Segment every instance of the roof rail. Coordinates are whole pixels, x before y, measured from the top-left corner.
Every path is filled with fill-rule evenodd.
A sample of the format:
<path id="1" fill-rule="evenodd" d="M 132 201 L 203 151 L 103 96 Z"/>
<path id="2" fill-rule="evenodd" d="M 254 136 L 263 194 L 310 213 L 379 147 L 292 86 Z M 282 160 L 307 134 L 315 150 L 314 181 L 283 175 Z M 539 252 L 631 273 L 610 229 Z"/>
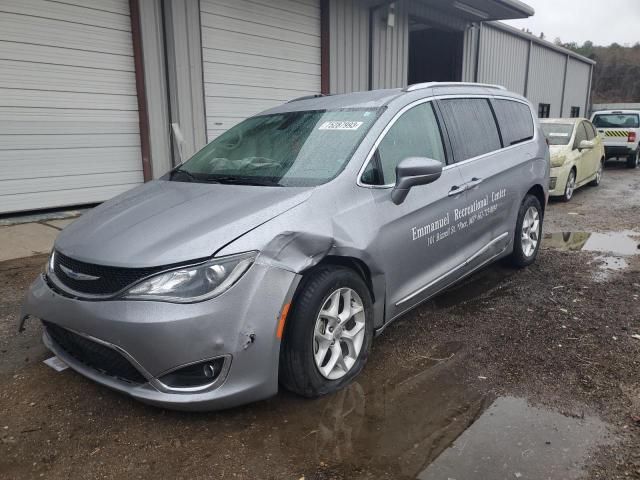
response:
<path id="1" fill-rule="evenodd" d="M 464 86 L 472 87 L 473 86 L 494 89 L 503 90 L 507 90 L 506 87 L 498 85 L 480 83 L 462 82 L 429 82 L 425 83 L 421 83 L 410 85 L 404 89 L 405 92 L 409 92 L 427 88 L 436 87 Z"/>
<path id="2" fill-rule="evenodd" d="M 290 103 L 298 101 L 306 100 L 328 96 L 329 95 L 321 94 L 311 94 L 313 95 L 308 95 L 295 98 L 288 101 L 287 103 Z"/>

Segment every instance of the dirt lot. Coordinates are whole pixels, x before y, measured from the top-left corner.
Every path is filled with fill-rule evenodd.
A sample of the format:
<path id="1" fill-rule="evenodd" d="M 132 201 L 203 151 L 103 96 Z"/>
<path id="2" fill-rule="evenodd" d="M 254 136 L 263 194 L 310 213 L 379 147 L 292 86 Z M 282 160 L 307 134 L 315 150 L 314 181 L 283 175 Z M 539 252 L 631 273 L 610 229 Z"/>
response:
<path id="1" fill-rule="evenodd" d="M 296 479 L 442 478 L 473 479 L 640 478 L 640 341 L 631 336 L 640 333 L 640 259 L 627 249 L 615 254 L 619 242 L 640 242 L 633 234 L 591 237 L 586 233 L 640 231 L 640 169 L 632 171 L 610 164 L 601 187 L 580 189 L 570 204 L 550 203 L 545 225 L 545 232 L 588 232 L 551 238 L 534 266 L 518 272 L 496 264 L 392 324 L 375 342 L 371 360 L 360 379 L 341 393 L 310 402 L 284 392 L 270 400 L 224 412 L 189 414 L 150 408 L 95 384 L 69 370 L 57 374 L 41 362 L 49 356 L 40 341 L 40 327 L 33 321 L 24 334 L 16 334 L 17 311 L 25 288 L 41 270 L 45 259 L 39 256 L 0 264 L 0 478 L 185 478 Z"/>

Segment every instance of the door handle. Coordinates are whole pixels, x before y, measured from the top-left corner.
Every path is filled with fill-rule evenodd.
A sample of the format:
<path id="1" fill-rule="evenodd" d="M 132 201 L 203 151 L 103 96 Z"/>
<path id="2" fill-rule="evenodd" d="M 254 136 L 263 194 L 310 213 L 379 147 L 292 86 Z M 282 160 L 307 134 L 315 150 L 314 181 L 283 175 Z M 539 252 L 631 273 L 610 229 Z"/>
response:
<path id="1" fill-rule="evenodd" d="M 464 192 L 467 190 L 467 184 L 459 186 L 456 185 L 452 186 L 448 194 L 449 197 L 455 196 Z"/>
<path id="2" fill-rule="evenodd" d="M 473 188 L 477 186 L 483 182 L 483 178 L 473 177 L 470 182 L 467 183 L 467 189 L 469 189 Z"/>

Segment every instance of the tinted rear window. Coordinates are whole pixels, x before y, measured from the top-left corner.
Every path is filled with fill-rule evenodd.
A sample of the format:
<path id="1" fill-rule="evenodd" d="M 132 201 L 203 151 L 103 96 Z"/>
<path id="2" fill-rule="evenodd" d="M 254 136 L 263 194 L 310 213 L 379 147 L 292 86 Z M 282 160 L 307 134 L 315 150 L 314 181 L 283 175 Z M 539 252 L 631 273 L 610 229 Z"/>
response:
<path id="1" fill-rule="evenodd" d="M 503 141 L 505 147 L 517 144 L 533 138 L 534 134 L 534 125 L 531 113 L 529 107 L 523 103 L 507 100 L 495 100 L 494 104 L 496 116 L 502 133 Z"/>
<path id="2" fill-rule="evenodd" d="M 480 98 L 470 98 L 466 99 L 453 99 L 441 100 L 440 104 L 454 151 L 455 161 L 459 162 L 500 149 L 501 145 L 497 126 L 488 100 Z"/>
<path id="3" fill-rule="evenodd" d="M 636 114 L 599 114 L 594 116 L 593 124 L 598 128 L 640 128 L 640 115 Z"/>

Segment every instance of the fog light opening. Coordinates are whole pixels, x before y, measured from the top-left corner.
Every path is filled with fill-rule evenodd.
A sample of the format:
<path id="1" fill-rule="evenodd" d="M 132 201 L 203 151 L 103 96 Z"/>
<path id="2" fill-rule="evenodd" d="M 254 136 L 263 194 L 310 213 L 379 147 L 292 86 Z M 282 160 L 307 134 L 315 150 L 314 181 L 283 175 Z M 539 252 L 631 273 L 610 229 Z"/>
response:
<path id="1" fill-rule="evenodd" d="M 216 358 L 218 359 L 208 360 L 194 364 L 179 368 L 159 378 L 163 384 L 171 388 L 194 388 L 207 386 L 215 382 L 220 375 L 224 364 L 224 358 Z"/>

